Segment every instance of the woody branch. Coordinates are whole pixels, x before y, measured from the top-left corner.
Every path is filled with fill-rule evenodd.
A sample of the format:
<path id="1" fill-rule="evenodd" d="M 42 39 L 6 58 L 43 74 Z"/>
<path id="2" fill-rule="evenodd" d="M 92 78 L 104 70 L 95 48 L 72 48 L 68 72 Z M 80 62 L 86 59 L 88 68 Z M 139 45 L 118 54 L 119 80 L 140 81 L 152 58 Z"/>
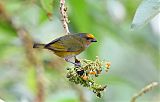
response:
<path id="1" fill-rule="evenodd" d="M 68 21 L 67 11 L 67 7 L 65 7 L 65 0 L 60 0 L 60 11 L 62 18 L 61 19 L 65 33 L 68 34 L 70 34 L 68 26 L 69 20 Z"/>
<path id="2" fill-rule="evenodd" d="M 154 87 L 159 86 L 159 83 L 157 82 L 152 82 L 152 83 L 148 85 L 143 88 L 137 93 L 132 97 L 131 102 L 136 102 L 136 99 L 139 98 L 139 97 L 153 89 Z"/>

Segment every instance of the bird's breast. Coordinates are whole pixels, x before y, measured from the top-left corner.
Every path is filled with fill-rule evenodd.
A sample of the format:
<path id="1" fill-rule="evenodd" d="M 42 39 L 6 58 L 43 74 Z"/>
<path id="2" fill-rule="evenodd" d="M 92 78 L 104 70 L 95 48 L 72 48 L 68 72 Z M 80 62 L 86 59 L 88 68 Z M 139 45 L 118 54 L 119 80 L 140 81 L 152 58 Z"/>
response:
<path id="1" fill-rule="evenodd" d="M 55 54 L 60 57 L 65 58 L 70 58 L 75 56 L 81 53 L 83 51 L 74 51 L 76 52 L 70 51 L 54 51 Z"/>

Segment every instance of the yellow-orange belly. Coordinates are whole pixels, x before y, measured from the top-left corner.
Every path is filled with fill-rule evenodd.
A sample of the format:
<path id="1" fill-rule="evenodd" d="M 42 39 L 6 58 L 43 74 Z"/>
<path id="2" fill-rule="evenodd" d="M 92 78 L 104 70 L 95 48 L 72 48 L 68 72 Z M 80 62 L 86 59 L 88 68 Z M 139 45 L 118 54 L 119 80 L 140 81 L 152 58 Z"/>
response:
<path id="1" fill-rule="evenodd" d="M 72 57 L 81 53 L 82 51 L 71 52 L 67 51 L 54 51 L 54 53 L 58 56 L 63 58 Z"/>

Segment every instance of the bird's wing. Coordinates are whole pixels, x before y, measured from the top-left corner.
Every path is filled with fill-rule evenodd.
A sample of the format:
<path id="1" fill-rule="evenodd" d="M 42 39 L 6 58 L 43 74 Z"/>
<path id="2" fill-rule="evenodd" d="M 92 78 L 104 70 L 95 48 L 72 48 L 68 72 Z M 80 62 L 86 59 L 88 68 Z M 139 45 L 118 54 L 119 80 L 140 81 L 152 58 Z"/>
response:
<path id="1" fill-rule="evenodd" d="M 47 48 L 53 50 L 59 51 L 63 51 L 74 52 L 79 51 L 84 49 L 83 44 L 79 41 L 71 36 L 65 36 L 67 37 L 62 37 L 54 40 L 50 43 L 45 46 Z"/>

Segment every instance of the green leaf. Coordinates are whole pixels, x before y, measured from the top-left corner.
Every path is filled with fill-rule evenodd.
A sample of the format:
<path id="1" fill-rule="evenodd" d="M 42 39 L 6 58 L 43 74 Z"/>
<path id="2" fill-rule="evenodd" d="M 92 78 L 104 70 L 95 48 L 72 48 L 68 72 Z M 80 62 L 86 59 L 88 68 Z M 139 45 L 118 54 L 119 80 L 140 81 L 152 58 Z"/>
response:
<path id="1" fill-rule="evenodd" d="M 132 23 L 131 28 L 134 29 L 142 27 L 146 24 L 155 16 L 160 12 L 160 0 L 143 0 L 142 2 L 137 9 L 134 17 Z"/>

